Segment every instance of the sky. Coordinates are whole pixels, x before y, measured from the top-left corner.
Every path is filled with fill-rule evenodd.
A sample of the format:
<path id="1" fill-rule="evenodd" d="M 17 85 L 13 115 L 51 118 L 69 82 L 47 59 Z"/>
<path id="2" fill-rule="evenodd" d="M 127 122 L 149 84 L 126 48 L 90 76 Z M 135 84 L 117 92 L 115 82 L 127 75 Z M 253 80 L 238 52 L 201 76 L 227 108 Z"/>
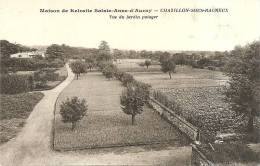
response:
<path id="1" fill-rule="evenodd" d="M 92 48 L 97 48 L 101 40 L 107 41 L 111 48 L 125 49 L 150 50 L 206 50 L 217 51 L 231 50 L 237 45 L 244 45 L 249 42 L 260 39 L 260 0 L 159 0 L 90 0 L 0 0 L 0 39 L 25 45 L 38 45 L 63 44 Z M 147 15 L 158 16 L 158 19 L 150 20 L 128 20 L 110 19 L 108 13 L 41 13 L 39 9 L 55 9 L 57 10 L 68 9 L 148 9 L 159 10 L 165 8 L 228 8 L 228 13 L 163 13 L 159 12 L 145 13 L 112 13 L 112 15 Z"/>

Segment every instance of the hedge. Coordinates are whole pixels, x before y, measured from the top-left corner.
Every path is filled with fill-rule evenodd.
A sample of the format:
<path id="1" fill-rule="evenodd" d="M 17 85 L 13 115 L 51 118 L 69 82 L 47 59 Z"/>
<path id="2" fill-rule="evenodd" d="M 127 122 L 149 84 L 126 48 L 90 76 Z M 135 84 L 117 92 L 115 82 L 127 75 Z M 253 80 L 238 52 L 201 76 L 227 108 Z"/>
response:
<path id="1" fill-rule="evenodd" d="M 0 75 L 1 85 L 0 89 L 1 89 L 0 93 L 3 94 L 14 94 L 27 92 L 32 90 L 33 86 L 33 80 L 32 76 L 28 75 L 24 75 L 10 74 L 3 74 L 5 75 Z"/>
<path id="2" fill-rule="evenodd" d="M 48 61 L 44 59 L 40 59 L 20 58 L 10 58 L 8 59 L 3 59 L 1 62 L 1 66 L 4 66 L 6 70 L 7 69 L 11 71 L 32 71 L 44 68 L 59 68 L 65 65 L 64 61 L 57 59 L 56 59 L 52 61 Z"/>
<path id="3" fill-rule="evenodd" d="M 120 81 L 122 82 L 123 86 L 125 86 L 125 88 L 128 84 L 132 84 L 133 86 L 140 87 L 142 90 L 143 88 L 143 96 L 144 96 L 146 101 L 148 101 L 149 97 L 150 89 L 151 86 L 148 84 L 141 82 L 138 81 L 134 79 L 134 78 L 131 74 L 124 72 L 120 71 L 116 66 L 111 63 L 102 63 L 99 66 L 103 74 L 106 76 L 107 73 L 113 72 L 112 77 L 114 77 Z M 110 71 L 107 71 L 108 70 Z"/>

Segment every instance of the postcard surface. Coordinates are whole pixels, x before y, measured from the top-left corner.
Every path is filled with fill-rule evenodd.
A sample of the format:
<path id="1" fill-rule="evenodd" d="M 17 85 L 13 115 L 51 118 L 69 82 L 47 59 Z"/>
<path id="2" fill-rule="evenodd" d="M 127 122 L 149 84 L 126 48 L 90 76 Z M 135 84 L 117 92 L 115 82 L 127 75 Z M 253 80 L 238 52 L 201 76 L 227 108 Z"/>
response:
<path id="1" fill-rule="evenodd" d="M 150 0 L 112 0 L 108 1 L 96 0 L 0 0 L 0 90 L 0 166 L 31 166 L 106 165 L 255 165 L 260 164 L 260 22 L 260 0 L 207 0 L 166 0 L 162 1 Z"/>

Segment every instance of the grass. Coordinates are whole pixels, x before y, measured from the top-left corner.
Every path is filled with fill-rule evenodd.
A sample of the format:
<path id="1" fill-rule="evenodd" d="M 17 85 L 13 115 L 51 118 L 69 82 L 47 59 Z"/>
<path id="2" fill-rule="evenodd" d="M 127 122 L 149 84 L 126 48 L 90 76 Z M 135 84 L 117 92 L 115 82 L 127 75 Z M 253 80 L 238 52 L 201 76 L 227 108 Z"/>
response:
<path id="1" fill-rule="evenodd" d="M 156 72 L 160 71 L 160 65 L 150 65 L 147 70 L 146 66 L 141 66 L 138 64 L 143 63 L 144 63 L 144 60 L 133 59 L 133 61 L 130 61 L 124 60 L 114 64 L 121 70 L 119 71 L 128 72 L 153 72 L 158 71 Z"/>
<path id="2" fill-rule="evenodd" d="M 174 88 L 195 87 L 216 86 L 225 85 L 228 78 L 223 75 L 222 72 L 218 71 L 212 71 L 204 69 L 195 69 L 191 67 L 187 66 L 181 66 L 177 65 L 176 69 L 176 73 L 172 74 L 172 79 L 169 79 L 169 75 L 160 71 L 154 71 L 156 72 L 151 71 L 141 72 L 129 72 L 139 81 L 143 81 L 141 82 L 149 83 L 154 88 Z"/>
<path id="3" fill-rule="evenodd" d="M 0 103 L 1 107 L 0 108 L 0 143 L 2 143 L 6 142 L 17 135 L 17 134 L 23 126 L 26 120 L 30 114 L 36 104 L 43 98 L 43 94 L 39 92 L 35 92 L 33 93 L 26 93 L 11 95 L 1 95 L 0 98 L 1 98 Z"/>
<path id="4" fill-rule="evenodd" d="M 131 117 L 122 112 L 120 106 L 120 95 L 123 88 L 120 82 L 115 80 L 108 81 L 102 74 L 93 72 L 84 75 L 79 78 L 79 80 L 74 80 L 61 94 L 57 102 L 54 127 L 54 148 L 59 149 L 68 150 L 85 148 L 106 147 L 115 146 L 134 145 L 155 143 L 175 141 L 175 143 L 179 145 L 188 143 L 187 139 L 175 128 L 162 119 L 157 113 L 147 107 L 146 106 L 143 114 L 136 116 L 136 125 L 132 126 L 131 123 Z M 71 131 L 71 124 L 64 124 L 61 120 L 59 113 L 59 104 L 68 97 L 76 96 L 87 99 L 89 109 L 86 117 L 81 120 L 74 131 Z"/>

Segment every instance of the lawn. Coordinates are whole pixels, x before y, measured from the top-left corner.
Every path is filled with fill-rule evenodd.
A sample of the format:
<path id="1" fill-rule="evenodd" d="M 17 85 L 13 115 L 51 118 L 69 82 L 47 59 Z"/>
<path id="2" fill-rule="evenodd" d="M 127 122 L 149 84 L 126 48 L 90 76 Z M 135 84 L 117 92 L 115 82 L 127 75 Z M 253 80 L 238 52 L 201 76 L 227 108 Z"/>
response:
<path id="1" fill-rule="evenodd" d="M 225 85 L 228 79 L 226 76 L 224 76 L 222 72 L 218 71 L 213 71 L 205 69 L 196 69 L 189 66 L 181 66 L 177 65 L 176 70 L 176 72 L 172 74 L 172 79 L 169 79 L 169 75 L 160 71 L 152 72 L 153 71 L 141 72 L 130 72 L 135 78 L 136 79 L 143 82 L 148 83 L 154 88 L 173 88 L 194 87 L 216 86 Z"/>
<path id="2" fill-rule="evenodd" d="M 57 150 L 67 150 L 87 148 L 104 147 L 146 144 L 168 142 L 174 142 L 178 145 L 187 145 L 188 141 L 186 137 L 181 134 L 177 129 L 162 119 L 159 115 L 146 106 L 142 115 L 137 115 L 136 120 L 137 125 L 131 126 L 131 117 L 122 112 L 120 106 L 120 95 L 123 88 L 120 82 L 115 80 L 108 81 L 101 73 L 93 72 L 82 75 L 78 80 L 74 80 L 61 94 L 57 101 L 54 126 L 54 148 Z M 86 117 L 79 122 L 75 130 L 71 132 L 71 124 L 64 124 L 61 120 L 59 113 L 59 106 L 67 97 L 71 97 L 76 96 L 87 99 L 89 109 Z"/>
<path id="3" fill-rule="evenodd" d="M 1 98 L 0 103 L 1 107 L 0 108 L 0 143 L 2 143 L 6 142 L 17 135 L 18 132 L 20 131 L 31 112 L 36 104 L 43 98 L 43 94 L 39 92 L 35 92 L 31 93 L 26 93 L 11 95 L 1 95 L 0 98 Z"/>

